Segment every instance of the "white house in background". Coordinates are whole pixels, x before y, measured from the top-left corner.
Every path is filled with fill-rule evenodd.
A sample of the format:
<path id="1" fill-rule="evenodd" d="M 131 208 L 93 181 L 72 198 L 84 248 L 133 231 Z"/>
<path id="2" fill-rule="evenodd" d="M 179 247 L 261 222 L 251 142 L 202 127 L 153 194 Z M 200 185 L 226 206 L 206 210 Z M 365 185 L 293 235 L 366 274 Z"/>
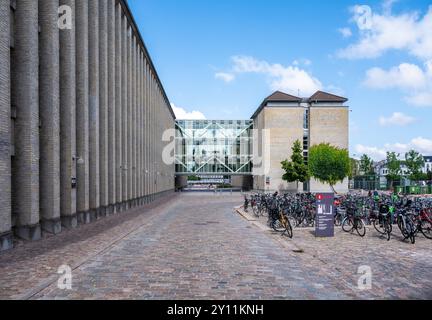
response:
<path id="1" fill-rule="evenodd" d="M 388 175 L 389 171 L 387 167 L 387 164 L 385 159 L 374 164 L 374 170 L 376 174 L 379 178 L 381 184 L 386 184 L 386 176 Z M 425 173 L 432 172 L 432 156 L 424 156 L 424 161 L 425 159 L 424 165 L 421 172 Z M 401 165 L 401 172 L 402 176 L 404 176 L 408 175 L 409 170 L 408 169 L 404 162 L 402 162 Z"/>

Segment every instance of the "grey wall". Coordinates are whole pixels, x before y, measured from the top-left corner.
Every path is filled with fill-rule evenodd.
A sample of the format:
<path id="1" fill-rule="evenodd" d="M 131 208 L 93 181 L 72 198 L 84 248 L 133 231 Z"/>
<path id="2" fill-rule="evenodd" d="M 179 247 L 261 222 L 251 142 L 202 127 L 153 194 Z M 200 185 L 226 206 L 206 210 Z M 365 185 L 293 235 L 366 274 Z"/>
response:
<path id="1" fill-rule="evenodd" d="M 27 240 L 38 240 L 43 232 L 58 233 L 65 228 L 74 228 L 79 225 L 150 202 L 174 190 L 174 166 L 162 163 L 162 135 L 165 130 L 174 128 L 174 116 L 167 97 L 126 3 L 122 0 L 0 0 L 0 228 L 0 251 L 12 247 L 12 234 Z M 72 8 L 72 29 L 60 29 L 58 25 L 58 11 L 61 4 Z"/>

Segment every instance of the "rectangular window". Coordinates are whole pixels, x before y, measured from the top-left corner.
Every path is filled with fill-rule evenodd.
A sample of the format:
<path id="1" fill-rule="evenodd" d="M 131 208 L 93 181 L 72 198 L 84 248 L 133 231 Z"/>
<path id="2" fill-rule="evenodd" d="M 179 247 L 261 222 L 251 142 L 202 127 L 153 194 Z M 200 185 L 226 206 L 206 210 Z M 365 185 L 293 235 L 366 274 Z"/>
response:
<path id="1" fill-rule="evenodd" d="M 303 128 L 305 129 L 309 129 L 309 109 L 306 108 L 304 112 L 303 123 Z"/>

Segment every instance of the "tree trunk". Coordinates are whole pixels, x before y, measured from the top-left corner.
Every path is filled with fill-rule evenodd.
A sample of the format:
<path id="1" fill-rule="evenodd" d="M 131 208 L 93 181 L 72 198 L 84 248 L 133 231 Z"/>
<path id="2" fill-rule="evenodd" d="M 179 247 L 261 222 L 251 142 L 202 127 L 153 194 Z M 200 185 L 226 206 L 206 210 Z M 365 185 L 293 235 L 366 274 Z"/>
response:
<path id="1" fill-rule="evenodd" d="M 334 194 L 338 194 L 338 193 L 335 189 L 333 185 L 330 184 L 331 189 L 333 190 Z"/>

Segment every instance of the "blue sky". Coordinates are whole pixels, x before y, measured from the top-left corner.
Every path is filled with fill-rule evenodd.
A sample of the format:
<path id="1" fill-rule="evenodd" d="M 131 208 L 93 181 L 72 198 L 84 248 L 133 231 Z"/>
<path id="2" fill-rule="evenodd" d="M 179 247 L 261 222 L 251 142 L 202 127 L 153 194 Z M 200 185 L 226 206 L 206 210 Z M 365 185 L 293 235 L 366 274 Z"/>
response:
<path id="1" fill-rule="evenodd" d="M 350 131 L 350 153 L 357 155 L 367 153 L 375 159 L 384 158 L 387 150 L 402 152 L 414 148 L 426 155 L 432 155 L 432 1 L 413 0 L 360 1 L 228 0 L 129 0 L 130 7 L 170 100 L 179 115 L 185 117 L 215 119 L 245 119 L 250 117 L 263 99 L 277 89 L 306 97 L 318 89 L 345 96 L 350 99 L 351 118 Z"/>

